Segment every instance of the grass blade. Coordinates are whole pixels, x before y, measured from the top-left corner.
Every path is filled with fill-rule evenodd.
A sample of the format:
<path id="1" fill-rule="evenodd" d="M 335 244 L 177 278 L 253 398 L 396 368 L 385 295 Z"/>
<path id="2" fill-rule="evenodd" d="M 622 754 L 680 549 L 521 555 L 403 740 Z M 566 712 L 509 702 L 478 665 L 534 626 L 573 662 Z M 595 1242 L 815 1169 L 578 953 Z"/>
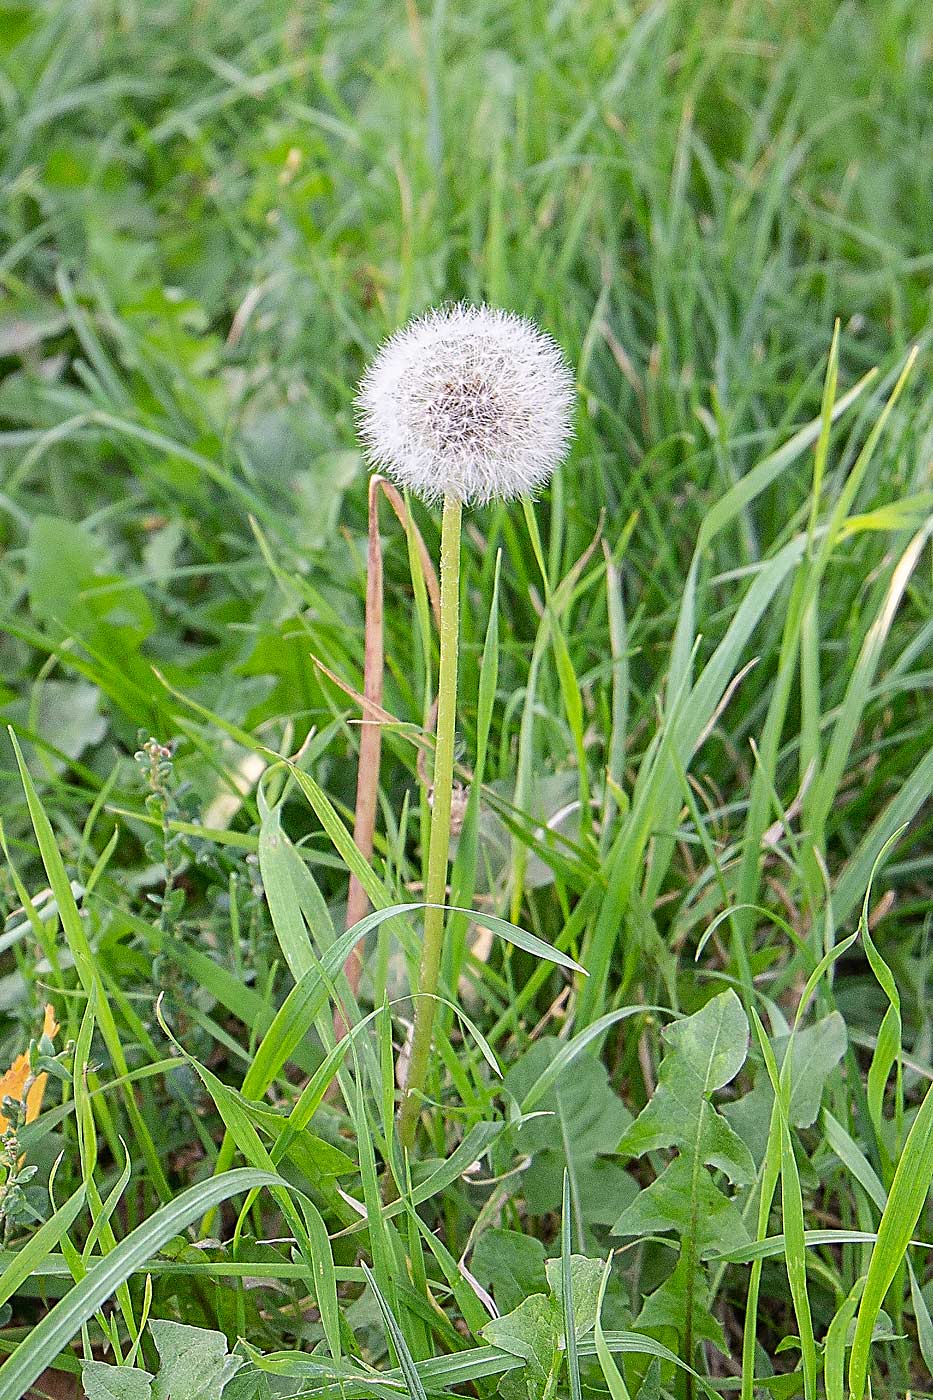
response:
<path id="1" fill-rule="evenodd" d="M 427 1400 L 426 1392 L 404 1337 L 370 1270 L 363 1262 L 362 1269 L 375 1296 L 389 1336 L 399 1361 L 400 1366 L 411 1400 Z"/>
<path id="2" fill-rule="evenodd" d="M 607 1259 L 601 1281 L 597 1304 L 593 1341 L 596 1353 L 611 1400 L 630 1400 L 629 1392 L 621 1373 L 616 1366 L 605 1340 L 601 1319 L 602 1307 L 606 1288 L 611 1270 L 612 1254 Z"/>
<path id="3" fill-rule="evenodd" d="M 21 1285 L 39 1271 L 41 1264 L 52 1252 L 71 1226 L 84 1206 L 86 1198 L 86 1187 L 82 1184 L 65 1204 L 43 1223 L 10 1260 L 0 1274 L 0 1306 L 9 1300 Z"/>
<path id="4" fill-rule="evenodd" d="M 58 908 L 60 920 L 85 994 L 95 1004 L 95 1012 L 105 1043 L 119 1074 L 126 1075 L 128 1066 L 113 1015 L 97 970 L 96 964 L 51 825 L 38 796 L 13 729 L 8 728 L 40 853 Z M 124 1090 L 124 1101 L 155 1186 L 161 1198 L 167 1201 L 171 1192 L 150 1132 L 130 1090 Z"/>
<path id="5" fill-rule="evenodd" d="M 121 1241 L 106 1257 L 100 1260 L 62 1300 L 43 1317 L 0 1369 L 0 1400 L 20 1400 L 39 1376 L 69 1344 L 78 1331 L 127 1278 L 166 1243 L 205 1211 L 233 1196 L 257 1187 L 283 1184 L 271 1173 L 246 1168 L 232 1171 L 196 1184 L 162 1207 Z"/>
<path id="6" fill-rule="evenodd" d="M 897 1167 L 879 1227 L 877 1240 L 872 1250 L 864 1291 L 858 1313 L 849 1370 L 849 1389 L 852 1400 L 862 1400 L 867 1382 L 871 1342 L 874 1326 L 889 1287 L 905 1257 L 911 1237 L 925 1203 L 933 1177 L 933 1086 L 927 1092 L 909 1133 Z"/>
<path id="7" fill-rule="evenodd" d="M 582 1392 L 577 1344 L 572 1284 L 571 1255 L 572 1212 L 569 1174 L 566 1168 L 563 1175 L 561 1231 L 561 1252 L 562 1306 L 567 1365 L 572 1400 L 582 1400 Z"/>

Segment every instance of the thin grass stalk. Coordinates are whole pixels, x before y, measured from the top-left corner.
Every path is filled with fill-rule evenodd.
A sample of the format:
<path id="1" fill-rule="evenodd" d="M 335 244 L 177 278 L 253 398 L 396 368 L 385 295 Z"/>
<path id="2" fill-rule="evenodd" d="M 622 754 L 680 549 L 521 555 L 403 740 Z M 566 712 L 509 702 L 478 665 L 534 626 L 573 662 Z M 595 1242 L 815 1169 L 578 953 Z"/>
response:
<path id="1" fill-rule="evenodd" d="M 384 647 L 383 602 L 383 573 L 379 526 L 378 502 L 381 479 L 375 475 L 370 478 L 368 497 L 368 539 L 364 658 L 364 697 L 368 705 L 364 711 L 360 735 L 354 829 L 354 842 L 368 864 L 372 859 L 381 756 L 382 727 L 371 706 L 381 708 L 383 696 Z M 357 876 L 351 872 L 349 884 L 345 927 L 350 928 L 364 917 L 369 909 L 369 899 Z M 361 949 L 358 944 L 347 959 L 345 973 L 355 998 L 358 993 L 362 967 Z M 335 1016 L 335 1030 L 339 1039 L 346 1031 L 345 1021 L 338 1007 Z"/>
<path id="2" fill-rule="evenodd" d="M 368 498 L 368 538 L 364 660 L 363 713 L 359 753 L 353 841 L 367 862 L 372 859 L 381 762 L 382 724 L 388 719 L 382 707 L 384 675 L 384 595 L 382 553 L 379 529 L 379 494 L 384 494 L 407 535 L 412 535 L 436 621 L 440 626 L 440 592 L 437 577 L 423 539 L 397 489 L 377 473 L 370 478 Z M 351 872 L 349 884 L 345 927 L 350 929 L 369 912 L 370 901 L 357 875 Z M 362 948 L 358 945 L 351 954 L 344 970 L 354 996 L 358 995 L 362 966 Z M 334 1015 L 335 1032 L 339 1040 L 346 1032 L 346 1024 L 339 1006 Z"/>
<path id="3" fill-rule="evenodd" d="M 406 1086 L 399 1116 L 399 1134 L 402 1145 L 409 1151 L 413 1145 L 421 1095 L 424 1087 L 430 1055 L 445 921 L 443 906 L 446 899 L 450 833 L 456 709 L 459 620 L 461 501 L 448 493 L 444 501 L 441 547 L 441 602 L 440 655 L 432 812 L 425 898 L 424 930 L 414 1027 Z"/>

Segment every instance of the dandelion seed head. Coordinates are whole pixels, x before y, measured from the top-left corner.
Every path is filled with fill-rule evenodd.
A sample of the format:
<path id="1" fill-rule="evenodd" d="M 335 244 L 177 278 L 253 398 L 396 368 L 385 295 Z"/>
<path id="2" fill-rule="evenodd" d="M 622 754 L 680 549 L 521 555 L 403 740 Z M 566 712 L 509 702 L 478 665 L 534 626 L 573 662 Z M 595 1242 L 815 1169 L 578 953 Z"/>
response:
<path id="1" fill-rule="evenodd" d="M 558 345 L 532 322 L 503 310 L 461 304 L 432 311 L 408 324 L 385 343 L 362 380 L 357 399 L 360 432 L 370 464 L 426 500 L 435 501 L 447 494 L 476 505 L 531 494 L 542 487 L 565 455 L 571 438 L 573 378 Z"/>

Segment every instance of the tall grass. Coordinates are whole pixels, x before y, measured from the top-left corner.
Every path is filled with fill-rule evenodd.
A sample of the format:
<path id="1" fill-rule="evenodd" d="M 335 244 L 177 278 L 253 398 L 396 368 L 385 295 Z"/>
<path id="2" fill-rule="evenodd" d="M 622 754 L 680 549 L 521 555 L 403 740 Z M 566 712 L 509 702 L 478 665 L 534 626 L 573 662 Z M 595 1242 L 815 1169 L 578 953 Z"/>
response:
<path id="1" fill-rule="evenodd" d="M 224 1394 L 609 1395 L 922 1395 L 931 1391 L 929 906 L 930 448 L 931 21 L 922 5 L 631 4 L 404 6 L 43 1 L 4 9 L 0 35 L 0 586 L 3 707 L 2 1064 L 35 1041 L 47 1001 L 62 1025 L 51 1057 L 34 1044 L 32 1072 L 48 1074 L 41 1114 L 5 1142 L 0 1396 L 17 1400 L 50 1365 L 73 1375 L 93 1357 L 135 1378 L 87 1370 L 84 1385 L 147 1396 L 147 1376 L 174 1364 L 166 1321 L 209 1330 Z M 457 766 L 466 793 L 450 873 L 448 931 L 417 1150 L 403 1153 L 394 1126 L 421 937 L 437 639 L 420 540 L 436 559 L 440 520 L 419 505 L 382 518 L 384 713 L 372 859 L 354 845 L 370 536 L 351 397 L 363 366 L 386 333 L 426 305 L 458 296 L 530 313 L 560 341 L 578 374 L 575 449 L 533 516 L 490 507 L 464 523 Z M 693 1042 L 728 991 L 730 1078 Z M 685 1085 L 694 1137 L 659 1123 L 670 1083 Z M 374 911 L 343 933 L 350 875 Z M 364 975 L 352 990 L 343 964 L 358 943 Z"/>

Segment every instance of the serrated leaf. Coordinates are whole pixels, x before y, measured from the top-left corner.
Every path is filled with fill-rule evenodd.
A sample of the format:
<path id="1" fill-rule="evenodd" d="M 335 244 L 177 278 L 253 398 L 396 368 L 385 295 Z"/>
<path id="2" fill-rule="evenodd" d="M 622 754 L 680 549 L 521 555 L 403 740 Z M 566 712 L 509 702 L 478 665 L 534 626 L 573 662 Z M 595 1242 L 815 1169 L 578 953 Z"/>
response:
<path id="1" fill-rule="evenodd" d="M 562 1258 L 547 1259 L 544 1267 L 549 1294 L 537 1293 L 527 1296 L 509 1313 L 486 1324 L 482 1330 L 483 1337 L 490 1343 L 515 1356 L 521 1357 L 525 1364 L 521 1372 L 510 1372 L 500 1383 L 500 1392 L 505 1400 L 537 1400 L 561 1364 L 564 1347 L 562 1293 Z M 580 1255 L 571 1255 L 569 1259 L 575 1336 L 581 1338 L 594 1328 L 598 1312 L 603 1263 Z M 515 1232 L 499 1231 L 498 1235 L 511 1235 Z M 508 1243 L 515 1253 L 515 1241 Z"/>
<path id="2" fill-rule="evenodd" d="M 655 1094 L 619 1142 L 619 1151 L 632 1157 L 674 1146 L 725 1172 L 734 1185 L 745 1185 L 754 1180 L 755 1166 L 747 1146 L 708 1100 L 710 1095 L 733 1080 L 746 1059 L 748 1044 L 748 1022 L 738 997 L 731 989 L 710 1000 L 698 1013 L 666 1028 L 662 1035 L 670 1049 L 662 1062 Z"/>
<path id="3" fill-rule="evenodd" d="M 639 1236 L 674 1231 L 683 1238 L 695 1230 L 697 1257 L 734 1247 L 749 1240 L 747 1229 L 735 1204 L 718 1189 L 707 1171 L 701 1170 L 694 1176 L 691 1163 L 686 1156 L 678 1156 L 649 1187 L 640 1192 L 633 1204 L 622 1213 L 611 1230 L 614 1235 Z"/>
<path id="4" fill-rule="evenodd" d="M 634 1325 L 639 1329 L 653 1331 L 665 1328 L 673 1329 L 682 1339 L 687 1312 L 691 1267 L 687 1254 L 682 1254 L 670 1276 L 646 1299 Z M 701 1340 L 710 1341 L 723 1355 L 728 1355 L 728 1346 L 722 1326 L 710 1311 L 708 1290 L 702 1273 L 693 1269 L 692 1287 L 693 1331 L 694 1342 Z"/>

